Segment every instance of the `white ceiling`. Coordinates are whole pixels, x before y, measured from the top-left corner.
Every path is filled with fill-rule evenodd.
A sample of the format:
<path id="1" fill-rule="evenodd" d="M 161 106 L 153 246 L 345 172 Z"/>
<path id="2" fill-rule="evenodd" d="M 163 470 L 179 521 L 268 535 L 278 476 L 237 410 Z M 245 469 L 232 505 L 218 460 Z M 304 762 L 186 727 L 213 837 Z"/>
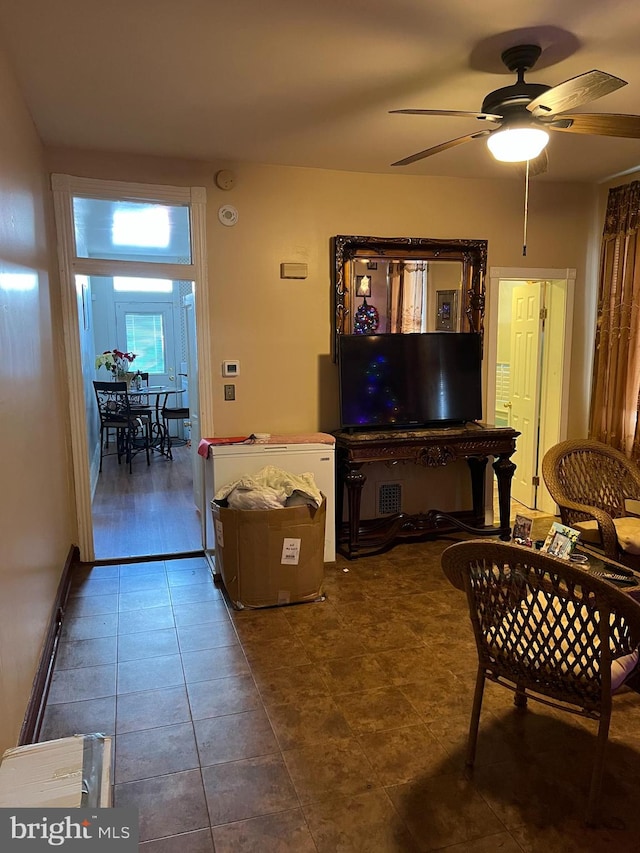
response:
<path id="1" fill-rule="evenodd" d="M 640 113 L 640 5 L 626 0 L 403 0 L 113 0 L 0 0 L 0 34 L 42 139 L 46 144 L 240 163 L 244 161 L 378 173 L 483 177 L 516 176 L 516 167 L 494 162 L 481 138 L 406 167 L 390 168 L 390 163 L 422 149 L 483 128 L 475 119 L 389 115 L 391 108 L 423 108 L 479 111 L 485 94 L 516 81 L 499 60 L 503 48 L 523 43 L 539 43 L 544 54 L 526 80 L 551 85 L 596 68 L 627 80 L 629 85 L 582 108 L 578 112 Z M 553 133 L 548 149 L 550 165 L 547 175 L 535 180 L 601 181 L 640 166 L 640 140 Z"/>

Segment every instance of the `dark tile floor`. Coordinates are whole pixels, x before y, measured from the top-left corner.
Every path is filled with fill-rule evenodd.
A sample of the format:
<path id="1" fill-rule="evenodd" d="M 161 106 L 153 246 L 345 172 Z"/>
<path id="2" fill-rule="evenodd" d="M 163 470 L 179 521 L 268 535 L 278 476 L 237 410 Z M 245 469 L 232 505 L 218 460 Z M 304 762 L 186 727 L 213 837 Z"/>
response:
<path id="1" fill-rule="evenodd" d="M 202 557 L 88 568 L 75 574 L 40 740 L 97 730 L 114 736 L 114 805 L 139 807 L 141 848 L 148 853 L 392 853 L 444 850 L 454 853 L 605 851 L 640 850 L 640 697 L 631 691 L 616 698 L 603 796 L 603 828 L 591 831 L 582 825 L 595 733 L 595 724 L 535 705 L 523 714 L 514 709 L 509 691 L 487 688 L 474 779 L 465 781 L 462 771 L 476 660 L 463 595 L 450 587 L 439 569 L 439 554 L 454 538 L 398 546 L 383 555 L 327 566 L 325 601 L 258 611 L 230 611 Z"/>

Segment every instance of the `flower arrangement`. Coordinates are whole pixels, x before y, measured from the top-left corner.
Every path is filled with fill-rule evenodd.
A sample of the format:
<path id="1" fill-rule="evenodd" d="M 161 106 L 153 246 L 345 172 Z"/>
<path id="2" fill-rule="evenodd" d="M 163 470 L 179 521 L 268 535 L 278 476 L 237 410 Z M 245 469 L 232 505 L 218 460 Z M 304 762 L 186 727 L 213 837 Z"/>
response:
<path id="1" fill-rule="evenodd" d="M 135 360 L 136 354 L 129 352 L 126 353 L 114 348 L 113 350 L 106 351 L 96 357 L 95 365 L 96 369 L 104 366 L 107 370 L 111 371 L 114 378 L 126 376 L 131 363 Z"/>

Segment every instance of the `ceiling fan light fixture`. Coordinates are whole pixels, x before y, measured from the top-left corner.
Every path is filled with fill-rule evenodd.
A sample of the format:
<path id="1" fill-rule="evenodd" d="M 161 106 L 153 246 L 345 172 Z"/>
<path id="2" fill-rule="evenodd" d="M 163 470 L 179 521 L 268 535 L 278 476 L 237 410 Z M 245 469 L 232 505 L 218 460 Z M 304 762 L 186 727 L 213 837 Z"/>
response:
<path id="1" fill-rule="evenodd" d="M 487 139 L 487 145 L 495 159 L 505 162 L 521 162 L 535 159 L 545 148 L 549 140 L 549 135 L 547 131 L 538 127 L 512 127 L 498 130 L 490 134 Z"/>

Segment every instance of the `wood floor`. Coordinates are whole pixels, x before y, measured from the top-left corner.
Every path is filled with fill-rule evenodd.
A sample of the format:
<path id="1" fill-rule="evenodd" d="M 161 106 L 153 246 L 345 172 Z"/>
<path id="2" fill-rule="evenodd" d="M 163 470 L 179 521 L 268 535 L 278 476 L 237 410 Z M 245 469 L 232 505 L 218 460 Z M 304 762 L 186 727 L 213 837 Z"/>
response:
<path id="1" fill-rule="evenodd" d="M 194 504 L 190 447 L 173 447 L 173 461 L 156 453 L 151 455 L 151 463 L 148 467 L 143 452 L 134 457 L 131 474 L 124 462 L 119 466 L 115 456 L 105 456 L 93 502 L 93 523 L 96 561 L 177 554 L 198 551 L 202 549 L 199 514 Z"/>
<path id="2" fill-rule="evenodd" d="M 202 549 L 199 514 L 194 504 L 190 447 L 173 447 L 173 461 L 153 453 L 150 466 L 141 452 L 134 458 L 131 475 L 125 463 L 118 465 L 116 456 L 105 456 L 93 503 L 93 516 L 95 555 L 97 561 L 125 559 L 198 552 Z M 512 500 L 512 520 L 517 511 L 534 518 L 545 514 L 523 507 Z M 494 515 L 498 518 L 497 489 L 494 495 Z"/>

